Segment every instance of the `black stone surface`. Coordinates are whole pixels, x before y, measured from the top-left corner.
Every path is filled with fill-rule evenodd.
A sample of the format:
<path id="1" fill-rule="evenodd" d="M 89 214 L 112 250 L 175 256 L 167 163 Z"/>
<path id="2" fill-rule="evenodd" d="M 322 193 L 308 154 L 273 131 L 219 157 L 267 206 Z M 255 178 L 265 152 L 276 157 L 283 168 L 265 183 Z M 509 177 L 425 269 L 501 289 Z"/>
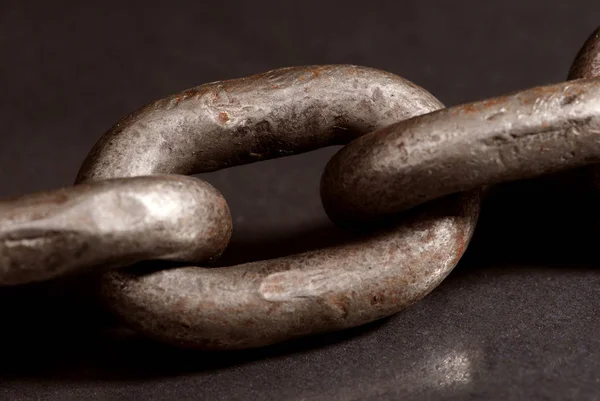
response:
<path id="1" fill-rule="evenodd" d="M 0 289 L 0 398 L 9 400 L 136 399 L 277 400 L 425 400 L 600 399 L 600 319 L 600 272 L 597 267 L 598 203 L 584 172 L 507 185 L 495 191 L 484 206 L 481 222 L 467 255 L 446 281 L 422 302 L 387 320 L 350 331 L 319 336 L 262 350 L 210 354 L 175 350 L 144 340 L 119 327 L 94 304 L 88 283 L 69 279 L 38 285 Z M 148 2 L 0 1 L 0 197 L 70 185 L 82 160 L 95 141 L 118 119 L 152 100 L 209 81 L 239 77 L 283 66 L 334 63 L 362 64 L 394 72 L 420 84 L 450 106 L 541 84 L 563 81 L 579 47 L 600 21 L 600 3 L 596 1 L 406 1 L 306 1 Z M 326 149 L 309 154 L 230 169 L 203 176 L 227 196 L 234 218 L 234 238 L 222 264 L 272 257 L 313 248 L 340 240 L 344 236 L 328 222 L 320 205 L 318 186 L 322 168 L 335 149 Z"/>

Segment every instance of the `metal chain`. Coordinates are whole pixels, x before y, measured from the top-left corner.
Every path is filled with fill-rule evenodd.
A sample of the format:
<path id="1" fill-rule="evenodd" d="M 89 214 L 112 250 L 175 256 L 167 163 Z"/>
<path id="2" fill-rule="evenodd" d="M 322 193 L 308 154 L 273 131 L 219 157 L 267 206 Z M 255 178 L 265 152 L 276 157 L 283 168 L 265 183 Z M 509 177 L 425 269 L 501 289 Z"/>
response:
<path id="1" fill-rule="evenodd" d="M 24 284 L 92 270 L 102 272 L 102 296 L 108 305 L 125 323 L 152 338 L 195 349 L 235 349 L 263 346 L 309 334 L 352 327 L 394 314 L 424 297 L 446 277 L 462 257 L 477 223 L 483 186 L 566 170 L 600 161 L 600 28 L 587 41 L 570 69 L 569 82 L 535 88 L 500 97 L 447 109 L 426 90 L 393 74 L 358 66 L 319 66 L 286 68 L 240 79 L 207 84 L 152 103 L 117 123 L 94 147 L 81 167 L 74 187 L 0 201 L 0 285 Z M 232 225 L 228 206 L 218 191 L 202 180 L 184 176 L 308 151 L 335 144 L 347 145 L 329 161 L 321 181 L 322 202 L 330 218 L 340 226 L 372 229 L 351 243 L 286 257 L 221 268 L 181 266 L 181 262 L 207 265 L 223 252 L 231 236 Z M 130 266 L 145 260 L 170 260 L 178 265 L 154 267 Z"/>

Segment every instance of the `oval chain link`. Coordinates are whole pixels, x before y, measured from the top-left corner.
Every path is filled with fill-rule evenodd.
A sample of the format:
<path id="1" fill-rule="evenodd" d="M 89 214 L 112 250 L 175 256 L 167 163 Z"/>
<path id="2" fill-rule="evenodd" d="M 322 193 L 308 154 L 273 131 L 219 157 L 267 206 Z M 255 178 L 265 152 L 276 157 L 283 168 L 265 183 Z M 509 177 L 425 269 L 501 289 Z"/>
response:
<path id="1" fill-rule="evenodd" d="M 390 229 L 349 244 L 282 258 L 222 268 L 185 267 L 148 272 L 116 271 L 104 276 L 102 293 L 111 309 L 128 324 L 152 337 L 191 348 L 212 349 L 232 349 L 263 346 L 298 336 L 360 325 L 397 312 L 426 295 L 451 271 L 462 255 L 475 227 L 479 209 L 479 195 L 475 192 L 435 203 Z M 379 126 L 439 109 L 442 105 L 426 91 L 399 77 L 373 69 L 351 66 L 322 66 L 278 70 L 240 80 L 209 84 L 148 106 L 121 122 L 100 141 L 80 172 L 80 181 L 104 179 L 122 175 L 165 173 L 197 173 L 348 141 Z M 173 158 L 172 152 L 186 155 Z"/>

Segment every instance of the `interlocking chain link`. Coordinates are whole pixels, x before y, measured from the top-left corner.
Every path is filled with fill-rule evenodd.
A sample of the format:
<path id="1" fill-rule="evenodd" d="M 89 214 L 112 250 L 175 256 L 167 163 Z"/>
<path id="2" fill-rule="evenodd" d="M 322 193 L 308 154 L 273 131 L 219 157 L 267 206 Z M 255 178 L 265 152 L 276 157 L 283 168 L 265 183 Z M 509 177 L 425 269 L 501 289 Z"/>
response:
<path id="1" fill-rule="evenodd" d="M 168 176 L 152 176 L 107 180 L 44 193 L 31 195 L 0 202 L 0 284 L 19 284 L 50 279 L 63 275 L 94 269 L 105 269 L 125 266 L 144 260 L 184 260 L 204 262 L 218 257 L 229 241 L 232 226 L 228 206 L 218 191 L 205 182 L 189 177 L 172 175 Z"/>
<path id="2" fill-rule="evenodd" d="M 391 229 L 352 244 L 271 260 L 218 269 L 186 267 L 139 274 L 123 270 L 108 274 L 103 281 L 103 293 L 112 309 L 132 326 L 153 337 L 195 348 L 241 348 L 265 345 L 300 335 L 355 326 L 395 313 L 427 294 L 451 271 L 461 257 L 474 229 L 479 208 L 477 193 L 432 205 L 417 216 Z M 84 181 L 129 175 L 163 173 L 198 173 L 266 158 L 305 151 L 328 145 L 346 142 L 396 121 L 439 109 L 443 105 L 425 90 L 397 76 L 368 68 L 351 66 L 322 66 L 278 70 L 245 79 L 209 84 L 148 106 L 121 122 L 102 139 L 85 162 L 79 176 Z"/>
<path id="3" fill-rule="evenodd" d="M 600 161 L 600 79 L 590 79 L 534 88 L 506 96 L 446 109 L 394 124 L 376 132 L 358 139 L 336 154 L 325 169 L 322 184 L 322 198 L 330 216 L 340 220 L 375 217 L 408 209 L 427 201 L 449 194 L 507 181 L 529 178 L 565 170 Z"/>
<path id="4" fill-rule="evenodd" d="M 588 39 L 572 66 L 568 82 L 525 90 L 509 95 L 447 109 L 426 90 L 396 75 L 369 68 L 345 65 L 286 68 L 236 80 L 210 83 L 155 102 L 120 121 L 94 146 L 78 174 L 76 186 L 0 202 L 0 285 L 23 284 L 91 270 L 102 272 L 102 295 L 108 307 L 130 326 L 151 337 L 180 346 L 199 349 L 235 349 L 263 346 L 300 336 L 360 325 L 398 312 L 427 295 L 449 274 L 465 252 L 478 219 L 482 187 L 600 162 L 600 29 Z M 321 181 L 322 204 L 333 221 L 345 227 L 369 227 L 370 231 L 343 245 L 275 259 L 221 268 L 199 267 L 216 259 L 227 246 L 232 228 L 228 206 L 218 191 L 200 179 L 184 176 L 308 151 L 335 144 L 348 144 L 329 161 Z M 133 266 L 138 262 L 153 260 L 175 261 L 177 265 Z"/>

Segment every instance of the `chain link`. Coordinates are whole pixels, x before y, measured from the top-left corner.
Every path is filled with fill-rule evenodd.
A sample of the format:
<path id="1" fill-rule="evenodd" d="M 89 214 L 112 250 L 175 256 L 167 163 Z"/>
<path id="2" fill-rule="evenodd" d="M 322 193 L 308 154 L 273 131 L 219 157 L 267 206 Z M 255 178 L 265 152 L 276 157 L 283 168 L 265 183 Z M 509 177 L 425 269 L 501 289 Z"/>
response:
<path id="1" fill-rule="evenodd" d="M 149 104 L 116 124 L 94 147 L 81 167 L 74 187 L 0 201 L 0 285 L 24 284 L 92 270 L 102 272 L 101 294 L 109 308 L 127 324 L 150 337 L 181 346 L 199 349 L 236 349 L 263 346 L 310 334 L 353 327 L 394 314 L 424 297 L 446 277 L 462 257 L 475 228 L 481 203 L 481 187 L 536 176 L 600 162 L 600 28 L 588 39 L 574 61 L 567 82 L 530 89 L 504 96 L 447 109 L 425 89 L 390 73 L 358 66 L 318 66 L 285 68 L 241 79 L 210 83 Z M 231 215 L 220 193 L 204 181 L 185 176 L 336 145 L 348 144 L 328 162 L 321 181 L 322 204 L 333 221 L 342 226 L 370 230 L 347 244 L 286 257 L 221 268 L 181 265 L 208 264 L 222 254 L 231 236 Z M 173 265 L 136 263 L 157 260 L 179 262 Z"/>
<path id="2" fill-rule="evenodd" d="M 0 202 L 0 285 L 21 284 L 51 279 L 59 276 L 92 270 L 122 267 L 145 260 L 160 260 L 205 262 L 217 258 L 229 242 L 232 225 L 228 206 L 218 191 L 208 184 L 192 177 L 172 175 L 168 176 L 150 176 L 100 181 Z"/>
<path id="3" fill-rule="evenodd" d="M 509 95 L 441 110 L 397 123 L 356 140 L 336 154 L 325 169 L 322 182 L 322 197 L 327 211 L 334 220 L 370 219 L 385 214 L 400 212 L 430 200 L 454 193 L 497 183 L 535 177 L 600 162 L 600 79 L 590 79 L 534 88 Z"/>

